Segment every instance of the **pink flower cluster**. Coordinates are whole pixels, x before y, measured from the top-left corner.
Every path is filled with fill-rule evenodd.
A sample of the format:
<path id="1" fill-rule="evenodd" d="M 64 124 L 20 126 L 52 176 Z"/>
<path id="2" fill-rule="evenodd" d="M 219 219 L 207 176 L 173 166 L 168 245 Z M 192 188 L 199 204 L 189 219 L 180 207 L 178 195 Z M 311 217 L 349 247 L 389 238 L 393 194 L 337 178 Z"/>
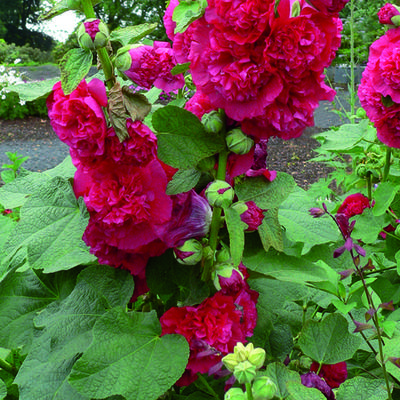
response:
<path id="1" fill-rule="evenodd" d="M 157 139 L 150 129 L 141 122 L 127 119 L 126 124 L 129 138 L 122 143 L 118 139 L 113 128 L 107 128 L 106 120 L 102 108 L 108 104 L 104 83 L 94 78 L 88 85 L 84 80 L 70 95 L 64 95 L 60 83 L 57 83 L 47 101 L 51 125 L 61 140 L 69 145 L 72 160 L 77 169 L 74 181 L 74 190 L 77 197 L 83 196 L 90 215 L 90 220 L 83 238 L 101 263 L 129 270 L 135 277 L 135 296 L 147 290 L 145 279 L 145 268 L 149 257 L 161 255 L 167 248 L 181 245 L 187 238 L 204 236 L 208 230 L 211 210 L 206 200 L 193 191 L 170 197 L 165 193 L 171 169 L 157 159 Z"/>
<path id="2" fill-rule="evenodd" d="M 197 88 L 196 98 L 188 108 L 193 110 L 223 108 L 231 119 L 240 122 L 245 133 L 261 138 L 276 136 L 286 139 L 300 136 L 305 127 L 313 125 L 313 113 L 320 100 L 332 100 L 335 92 L 324 84 L 323 69 L 330 65 L 340 44 L 341 22 L 337 14 L 348 0 L 314 0 L 315 8 L 303 0 L 294 3 L 289 0 L 281 0 L 276 10 L 274 0 L 209 0 L 204 16 L 192 23 L 184 33 L 174 33 L 175 23 L 172 19 L 173 10 L 179 4 L 178 0 L 171 0 L 164 18 L 167 34 L 172 41 L 176 58 L 180 63 L 189 61 L 193 80 Z M 298 2 L 299 10 L 295 6 Z"/>
<path id="3" fill-rule="evenodd" d="M 154 86 L 167 92 L 171 92 L 184 86 L 184 78 L 182 74 L 172 75 L 171 70 L 176 64 L 174 52 L 169 43 L 155 41 L 153 46 L 143 45 L 130 49 L 129 54 L 131 61 L 130 66 L 127 70 L 123 71 L 125 75 L 135 83 L 148 89 Z"/>
<path id="4" fill-rule="evenodd" d="M 400 63 L 400 28 L 394 28 L 388 30 L 385 34 L 371 45 L 370 50 L 369 59 L 360 84 L 358 92 L 361 104 L 376 128 L 378 139 L 390 147 L 400 148 L 400 71 L 399 67 Z"/>
<path id="5" fill-rule="evenodd" d="M 220 278 L 221 290 L 211 297 L 206 299 L 199 306 L 176 307 L 170 308 L 161 318 L 162 334 L 178 333 L 184 336 L 190 345 L 190 355 L 188 364 L 185 372 L 177 384 L 181 386 L 186 386 L 197 379 L 197 373 L 215 373 L 221 368 L 222 364 L 221 360 L 223 356 L 233 351 L 234 346 L 239 342 L 245 343 L 247 338 L 253 334 L 257 319 L 256 305 L 259 293 L 250 289 L 246 281 L 246 267 L 240 266 L 244 278 L 234 269 L 231 278 Z"/>

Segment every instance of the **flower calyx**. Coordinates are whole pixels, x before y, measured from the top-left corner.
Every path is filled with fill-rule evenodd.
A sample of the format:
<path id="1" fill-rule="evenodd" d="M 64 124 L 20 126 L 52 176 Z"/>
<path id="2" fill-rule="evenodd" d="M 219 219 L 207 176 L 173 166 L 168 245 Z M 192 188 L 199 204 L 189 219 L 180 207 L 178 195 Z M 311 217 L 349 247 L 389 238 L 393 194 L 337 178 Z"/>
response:
<path id="1" fill-rule="evenodd" d="M 236 154 L 241 155 L 247 154 L 251 150 L 254 145 L 254 141 L 239 128 L 235 128 L 229 132 L 226 138 L 227 147 L 231 151 Z"/>
<path id="2" fill-rule="evenodd" d="M 102 48 L 106 46 L 109 40 L 110 35 L 108 30 L 107 25 L 98 19 L 92 18 L 82 22 L 78 29 L 77 33 L 78 41 L 80 45 L 83 49 L 96 50 Z"/>

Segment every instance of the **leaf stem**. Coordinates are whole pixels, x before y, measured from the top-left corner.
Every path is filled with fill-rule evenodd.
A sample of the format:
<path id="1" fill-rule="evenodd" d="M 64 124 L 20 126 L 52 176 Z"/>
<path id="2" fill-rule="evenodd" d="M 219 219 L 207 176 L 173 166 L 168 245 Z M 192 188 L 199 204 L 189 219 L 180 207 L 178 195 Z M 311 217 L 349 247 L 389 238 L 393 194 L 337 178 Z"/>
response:
<path id="1" fill-rule="evenodd" d="M 382 182 L 384 182 L 388 179 L 390 168 L 391 159 L 391 155 L 392 151 L 390 147 L 386 147 L 386 155 L 384 169 L 382 180 Z"/>
<path id="2" fill-rule="evenodd" d="M 0 369 L 2 369 L 6 371 L 15 377 L 16 376 L 18 371 L 17 370 L 15 367 L 6 361 L 0 358 Z"/>

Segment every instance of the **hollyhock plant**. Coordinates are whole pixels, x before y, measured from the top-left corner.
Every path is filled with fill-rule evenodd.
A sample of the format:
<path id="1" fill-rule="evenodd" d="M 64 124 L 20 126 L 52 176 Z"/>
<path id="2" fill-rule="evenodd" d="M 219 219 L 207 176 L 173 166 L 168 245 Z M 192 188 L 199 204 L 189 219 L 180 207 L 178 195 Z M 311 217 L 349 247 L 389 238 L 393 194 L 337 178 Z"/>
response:
<path id="1" fill-rule="evenodd" d="M 148 89 L 154 86 L 168 92 L 184 87 L 184 78 L 182 74 L 172 75 L 170 71 L 176 64 L 175 55 L 169 43 L 155 41 L 153 46 L 143 45 L 134 45 L 131 49 L 119 56 L 117 63 L 119 69 L 130 79 L 137 84 Z"/>
<path id="2" fill-rule="evenodd" d="M 107 132 L 106 120 L 102 107 L 106 107 L 108 102 L 104 83 L 98 79 L 92 79 L 88 84 L 84 80 L 70 95 L 64 95 L 60 82 L 55 84 L 52 92 L 47 100 L 47 104 L 50 121 L 52 127 L 60 139 L 74 150 L 79 157 L 88 157 L 104 155 L 104 143 Z"/>

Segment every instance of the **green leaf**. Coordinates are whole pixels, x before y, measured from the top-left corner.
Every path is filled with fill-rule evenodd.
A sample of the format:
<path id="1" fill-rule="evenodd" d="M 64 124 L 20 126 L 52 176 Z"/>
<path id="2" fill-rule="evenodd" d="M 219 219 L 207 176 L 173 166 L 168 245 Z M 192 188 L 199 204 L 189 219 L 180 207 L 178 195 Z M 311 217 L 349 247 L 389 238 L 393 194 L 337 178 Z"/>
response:
<path id="1" fill-rule="evenodd" d="M 59 177 L 69 179 L 73 178 L 76 171 L 76 167 L 72 164 L 72 161 L 71 156 L 67 156 L 62 162 L 55 167 L 51 169 L 42 172 L 42 174 L 50 178 Z"/>
<path id="2" fill-rule="evenodd" d="M 83 12 L 82 3 L 81 5 L 81 0 L 61 0 L 55 4 L 51 10 L 42 16 L 41 15 L 40 20 L 47 20 L 55 17 L 56 16 L 60 15 L 65 12 L 72 10 L 75 10 Z M 94 5 L 98 4 L 101 0 L 92 0 L 91 2 L 93 6 Z"/>
<path id="3" fill-rule="evenodd" d="M 337 298 L 333 298 L 331 302 L 341 313 L 345 315 L 355 308 L 357 305 L 357 303 L 356 302 L 352 302 L 348 304 L 344 304 L 342 301 Z"/>
<path id="4" fill-rule="evenodd" d="M 21 248 L 27 248 L 28 261 L 31 267 L 43 269 L 46 273 L 69 269 L 80 264 L 87 264 L 97 259 L 89 253 L 88 248 L 82 240 L 82 236 L 89 219 L 82 197 L 77 202 L 70 181 L 57 177 L 45 184 L 29 198 L 21 210 L 21 219 L 5 246 L 6 254 L 10 258 Z"/>
<path id="5" fill-rule="evenodd" d="M 195 169 L 191 169 L 187 170 L 178 170 L 174 175 L 171 181 L 168 183 L 166 191 L 167 195 L 173 195 L 186 192 L 192 189 L 199 181 L 201 176 L 201 172 Z"/>
<path id="6" fill-rule="evenodd" d="M 286 398 L 289 394 L 287 386 L 290 382 L 297 383 L 301 384 L 301 380 L 300 376 L 297 372 L 287 369 L 284 365 L 280 363 L 274 362 L 267 366 L 266 374 L 275 384 L 277 388 L 277 393 L 274 395 L 280 399 Z"/>
<path id="7" fill-rule="evenodd" d="M 171 73 L 173 75 L 177 75 L 183 73 L 184 73 L 190 69 L 190 62 L 186 62 L 188 63 L 178 64 L 176 65 L 172 68 Z"/>
<path id="8" fill-rule="evenodd" d="M 14 171 L 10 169 L 8 169 L 3 171 L 2 171 L 0 175 L 1 175 L 1 180 L 6 184 L 11 182 L 15 180 L 16 176 Z"/>
<path id="9" fill-rule="evenodd" d="M 349 333 L 347 320 L 341 314 L 330 314 L 320 322 L 312 320 L 306 322 L 300 335 L 299 341 L 299 345 L 304 354 L 321 364 L 333 364 L 350 359 L 358 348 L 362 340 L 361 338 Z"/>
<path id="10" fill-rule="evenodd" d="M 158 23 L 145 23 L 139 25 L 116 29 L 110 35 L 110 40 L 120 42 L 124 46 L 136 43 L 156 29 Z"/>
<path id="11" fill-rule="evenodd" d="M 181 2 L 175 7 L 172 18 L 173 21 L 176 22 L 176 27 L 174 33 L 183 33 L 188 27 L 192 22 L 200 18 L 204 13 L 207 6 L 207 0 L 194 0 L 190 2 Z"/>
<path id="12" fill-rule="evenodd" d="M 278 216 L 278 208 L 272 208 L 264 212 L 264 218 L 261 225 L 259 226 L 257 230 L 261 240 L 263 247 L 267 253 L 271 246 L 278 251 L 283 253 L 283 241 L 281 224 L 280 224 Z"/>
<path id="13" fill-rule="evenodd" d="M 145 400 L 155 400 L 173 385 L 180 378 L 184 371 L 189 357 L 189 347 L 185 337 L 178 335 L 165 335 L 160 337 L 161 327 L 155 312 L 147 313 L 126 313 L 121 307 L 111 310 L 96 323 L 93 330 L 93 342 L 83 355 L 75 364 L 69 379 L 70 384 L 83 395 L 99 399 L 116 394 L 122 394 L 126 399 Z"/>
<path id="14" fill-rule="evenodd" d="M 246 202 L 249 201 L 253 201 L 262 209 L 269 209 L 278 207 L 290 194 L 292 192 L 296 185 L 292 176 L 282 172 L 278 172 L 276 178 L 270 183 L 266 178 L 262 177 L 248 178 L 235 186 L 235 191 L 240 201 Z"/>
<path id="15" fill-rule="evenodd" d="M 341 384 L 336 392 L 336 400 L 387 400 L 387 394 L 385 381 L 380 379 L 370 379 L 360 376 L 355 377 L 347 380 Z"/>
<path id="16" fill-rule="evenodd" d="M 375 203 L 372 209 L 373 216 L 379 216 L 385 213 L 391 204 L 400 188 L 400 184 L 396 184 L 393 182 L 387 181 L 385 182 L 381 182 L 374 193 L 373 196 Z"/>
<path id="17" fill-rule="evenodd" d="M 288 400 L 326 400 L 325 395 L 319 390 L 315 388 L 310 388 L 303 385 L 301 383 L 289 381 L 286 386 L 289 394 L 289 396 L 285 398 Z"/>
<path id="18" fill-rule="evenodd" d="M 376 137 L 376 129 L 370 125 L 368 120 L 363 120 L 359 123 L 355 124 L 342 124 L 338 130 L 330 130 L 313 135 L 313 138 L 322 142 L 320 150 L 336 152 L 344 152 L 348 153 L 353 152 L 357 152 L 363 149 L 363 138 L 373 142 Z"/>
<path id="19" fill-rule="evenodd" d="M 162 89 L 156 88 L 158 87 L 152 87 L 148 92 L 144 93 L 144 95 L 151 104 L 154 104 L 158 99 L 161 93 L 162 93 Z"/>
<path id="20" fill-rule="evenodd" d="M 91 51 L 80 48 L 75 48 L 68 51 L 62 59 L 59 64 L 61 75 L 62 88 L 65 95 L 71 94 L 77 87 L 81 81 L 85 78 L 89 71 L 92 65 L 93 56 Z"/>
<path id="21" fill-rule="evenodd" d="M 52 90 L 54 85 L 61 79 L 57 77 L 51 79 L 35 82 L 31 82 L 22 84 L 12 85 L 5 88 L 6 91 L 11 92 L 17 92 L 21 101 L 33 101 L 39 98 L 49 95 Z"/>
<path id="22" fill-rule="evenodd" d="M 6 385 L 2 379 L 0 379 L 0 400 L 3 400 L 7 395 L 7 389 Z"/>
<path id="23" fill-rule="evenodd" d="M 365 243 L 374 243 L 378 237 L 379 233 L 390 223 L 390 217 L 385 214 L 378 216 L 374 216 L 373 212 L 370 208 L 366 208 L 361 215 L 357 215 L 350 220 L 356 219 L 356 222 L 352 234 L 352 238 L 361 240 Z"/>
<path id="24" fill-rule="evenodd" d="M 18 272 L 10 271 L 0 283 L 0 346 L 6 348 L 12 349 L 20 347 L 24 347 L 24 352 L 27 352 L 34 337 L 34 328 L 33 321 L 34 317 L 48 305 L 53 302 L 67 295 L 72 289 L 76 279 L 75 273 L 70 274 L 61 273 L 62 280 L 51 277 L 52 283 L 47 282 L 35 271 L 29 269 L 23 272 Z"/>
<path id="25" fill-rule="evenodd" d="M 230 244 L 230 250 L 234 267 L 237 267 L 240 263 L 242 259 L 244 248 L 244 243 L 245 239 L 244 235 L 244 231 L 246 227 L 246 224 L 242 222 L 240 215 L 236 209 L 229 207 L 224 209 L 225 221 L 228 229 Z"/>
<path id="26" fill-rule="evenodd" d="M 170 166 L 181 169 L 190 169 L 196 166 L 201 159 L 205 158 L 217 153 L 225 148 L 225 142 L 220 136 L 207 133 L 198 118 L 188 111 L 175 106 L 166 106 L 154 112 L 152 122 L 154 128 L 158 133 L 158 155 L 161 160 Z"/>
<path id="27" fill-rule="evenodd" d="M 328 217 L 316 218 L 312 218 L 308 210 L 315 206 L 313 199 L 309 198 L 304 190 L 297 188 L 279 208 L 279 220 L 286 232 L 287 238 L 294 242 L 300 242 L 305 243 L 301 254 L 306 254 L 313 246 L 325 243 L 334 242 L 338 239 L 339 231 L 335 223 Z"/>
<path id="28" fill-rule="evenodd" d="M 129 272 L 99 265 L 87 268 L 80 273 L 75 287 L 68 297 L 60 302 L 53 302 L 34 319 L 35 325 L 39 328 L 30 352 L 21 367 L 15 381 L 19 387 L 21 400 L 42 399 L 63 400 L 67 399 L 84 400 L 89 398 L 81 395 L 69 385 L 67 379 L 73 366 L 76 361 L 92 342 L 92 330 L 95 323 L 103 314 L 114 307 L 125 306 L 133 294 L 133 280 Z"/>
<path id="29" fill-rule="evenodd" d="M 396 336 L 391 339 L 384 338 L 385 344 L 383 351 L 383 358 L 386 362 L 385 363 L 386 368 L 389 373 L 398 380 L 400 379 L 400 368 L 391 362 L 387 360 L 391 357 L 395 357 L 395 358 L 399 357 L 400 341 L 400 336 Z M 382 364 L 379 355 L 377 355 L 376 358 L 379 364 Z"/>

